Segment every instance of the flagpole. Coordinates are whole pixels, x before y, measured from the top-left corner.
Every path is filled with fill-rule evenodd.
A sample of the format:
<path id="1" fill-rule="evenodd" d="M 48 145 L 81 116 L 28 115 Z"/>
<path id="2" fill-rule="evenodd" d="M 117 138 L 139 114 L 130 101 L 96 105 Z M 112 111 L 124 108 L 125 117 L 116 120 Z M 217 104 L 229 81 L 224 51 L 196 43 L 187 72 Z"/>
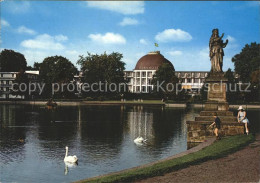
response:
<path id="1" fill-rule="evenodd" d="M 154 43 L 155 49 L 155 53 L 156 51 L 156 47 L 159 47 L 158 43 Z"/>

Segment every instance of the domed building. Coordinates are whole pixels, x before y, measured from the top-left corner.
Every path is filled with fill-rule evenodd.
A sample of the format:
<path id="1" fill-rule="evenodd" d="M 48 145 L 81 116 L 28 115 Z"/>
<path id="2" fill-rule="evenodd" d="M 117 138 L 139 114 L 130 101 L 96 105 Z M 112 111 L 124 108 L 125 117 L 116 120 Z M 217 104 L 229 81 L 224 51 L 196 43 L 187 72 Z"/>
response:
<path id="1" fill-rule="evenodd" d="M 128 88 L 130 92 L 137 93 L 146 93 L 150 92 L 153 88 L 152 81 L 153 76 L 160 66 L 164 64 L 164 63 L 168 63 L 174 68 L 173 64 L 168 60 L 161 54 L 160 55 L 160 51 L 156 51 L 154 52 L 150 52 L 146 55 L 140 58 L 137 63 L 134 70 L 132 71 L 125 71 L 126 78 L 128 81 Z"/>
<path id="2" fill-rule="evenodd" d="M 134 70 L 158 70 L 158 69 L 162 64 L 167 63 L 168 63 L 174 68 L 171 62 L 164 57 L 164 56 L 160 54 L 160 51 L 155 51 L 157 52 L 150 52 L 146 55 L 140 58 L 138 61 Z"/>
<path id="3" fill-rule="evenodd" d="M 133 71 L 125 71 L 125 78 L 127 79 L 128 83 L 128 88 L 130 92 L 137 93 L 148 93 L 153 90 L 152 80 L 153 76 L 160 66 L 165 63 L 169 63 L 173 68 L 175 70 L 173 64 L 160 53 L 160 51 L 153 51 L 155 52 L 150 52 L 139 59 Z M 186 90 L 191 94 L 198 94 L 200 89 L 201 89 L 206 78 L 208 74 L 208 72 L 204 71 L 175 71 L 175 74 L 179 79 L 180 83 L 182 83 L 182 88 Z"/>

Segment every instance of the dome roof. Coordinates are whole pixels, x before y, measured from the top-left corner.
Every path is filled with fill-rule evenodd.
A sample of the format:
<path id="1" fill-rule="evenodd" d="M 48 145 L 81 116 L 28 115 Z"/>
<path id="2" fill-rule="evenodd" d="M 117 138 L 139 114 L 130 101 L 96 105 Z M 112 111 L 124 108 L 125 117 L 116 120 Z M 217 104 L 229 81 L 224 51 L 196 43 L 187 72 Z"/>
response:
<path id="1" fill-rule="evenodd" d="M 162 64 L 167 63 L 168 63 L 173 67 L 172 63 L 168 60 L 162 55 L 161 55 L 159 51 L 155 51 L 157 52 L 150 52 L 146 55 L 144 56 L 139 59 L 134 70 L 157 70 Z"/>

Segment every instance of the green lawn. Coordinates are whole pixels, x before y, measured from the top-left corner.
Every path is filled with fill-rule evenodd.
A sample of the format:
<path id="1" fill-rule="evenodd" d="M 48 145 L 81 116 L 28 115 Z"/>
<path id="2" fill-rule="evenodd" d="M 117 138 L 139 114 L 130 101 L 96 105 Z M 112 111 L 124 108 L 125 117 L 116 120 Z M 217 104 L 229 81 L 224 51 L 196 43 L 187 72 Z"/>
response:
<path id="1" fill-rule="evenodd" d="M 175 159 L 169 160 L 154 164 L 154 165 L 142 168 L 138 168 L 117 173 L 97 178 L 93 178 L 80 181 L 78 182 L 129 182 L 137 180 L 155 176 L 162 175 L 169 172 L 187 167 L 187 166 L 197 164 L 211 159 L 215 159 L 236 151 L 247 145 L 255 139 L 253 135 L 245 136 L 247 135 L 240 135 L 238 136 L 234 136 L 223 138 L 222 140 L 214 142 L 213 144 L 197 152 L 186 155 Z"/>

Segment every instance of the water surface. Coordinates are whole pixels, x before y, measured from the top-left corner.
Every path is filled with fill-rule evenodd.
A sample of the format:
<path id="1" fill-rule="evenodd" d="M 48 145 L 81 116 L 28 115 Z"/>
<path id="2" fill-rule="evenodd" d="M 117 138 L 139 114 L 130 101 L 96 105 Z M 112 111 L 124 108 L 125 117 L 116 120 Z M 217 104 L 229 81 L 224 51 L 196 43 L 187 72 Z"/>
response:
<path id="1" fill-rule="evenodd" d="M 187 149 L 185 120 L 193 120 L 198 114 L 201 109 L 192 109 L 188 110 L 180 109 L 167 109 L 159 107 L 147 107 L 99 106 L 85 106 L 61 107 L 54 111 L 51 111 L 41 107 L 25 105 L 0 105 L 0 112 L 1 127 L 0 132 L 0 182 L 69 182 L 95 176 L 128 168 L 155 161 L 186 150 Z M 67 166 L 63 161 L 65 153 L 65 146 L 69 146 L 69 155 L 77 155 L 79 162 L 77 166 Z M 147 140 L 147 144 L 141 146 L 134 144 L 133 140 L 140 135 Z M 256 115 L 260 111 L 249 111 L 248 115 Z"/>

